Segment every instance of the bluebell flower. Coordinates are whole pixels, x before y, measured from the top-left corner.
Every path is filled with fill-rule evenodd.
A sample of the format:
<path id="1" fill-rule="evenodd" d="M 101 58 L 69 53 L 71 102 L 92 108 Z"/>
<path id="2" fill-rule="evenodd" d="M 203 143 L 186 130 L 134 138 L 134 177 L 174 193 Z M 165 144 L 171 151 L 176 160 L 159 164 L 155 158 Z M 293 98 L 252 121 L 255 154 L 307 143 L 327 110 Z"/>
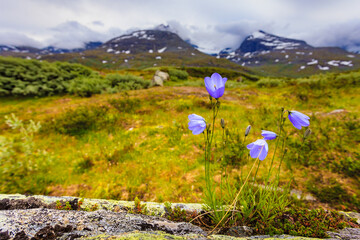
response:
<path id="1" fill-rule="evenodd" d="M 210 96 L 216 99 L 220 98 L 224 93 L 225 88 L 225 84 L 227 80 L 227 78 L 222 78 L 220 74 L 216 73 L 214 73 L 210 76 L 212 77 L 205 77 L 204 82 L 205 80 L 205 86 Z"/>
<path id="2" fill-rule="evenodd" d="M 309 120 L 311 118 L 306 115 L 297 111 L 291 110 L 293 111 L 288 111 L 288 117 L 290 121 L 293 125 L 296 128 L 300 130 L 302 127 L 306 127 L 309 126 L 310 123 Z"/>
<path id="3" fill-rule="evenodd" d="M 277 136 L 277 134 L 273 132 L 265 130 L 262 130 L 262 131 L 261 135 L 263 136 L 265 140 L 272 140 L 276 138 Z"/>
<path id="4" fill-rule="evenodd" d="M 266 158 L 268 151 L 268 145 L 265 139 L 259 139 L 254 142 L 247 145 L 247 147 L 250 151 L 250 156 L 253 158 L 260 158 L 258 159 L 263 160 Z"/>
<path id="5" fill-rule="evenodd" d="M 188 124 L 189 131 L 190 129 L 194 135 L 200 134 L 201 133 L 205 130 L 206 126 L 206 123 L 204 118 L 200 116 L 195 114 L 192 114 L 188 116 L 188 118 L 190 121 Z"/>

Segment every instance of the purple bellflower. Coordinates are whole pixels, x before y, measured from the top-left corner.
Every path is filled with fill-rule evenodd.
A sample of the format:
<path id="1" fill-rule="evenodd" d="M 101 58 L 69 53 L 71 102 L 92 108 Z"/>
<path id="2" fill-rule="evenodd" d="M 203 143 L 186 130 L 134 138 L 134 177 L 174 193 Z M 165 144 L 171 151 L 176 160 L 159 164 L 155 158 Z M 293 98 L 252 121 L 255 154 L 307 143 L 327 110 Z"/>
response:
<path id="1" fill-rule="evenodd" d="M 201 133 L 205 130 L 206 126 L 206 123 L 204 118 L 200 116 L 195 114 L 192 114 L 188 116 L 188 118 L 190 121 L 188 124 L 189 131 L 190 129 L 194 135 L 197 135 Z"/>
<path id="2" fill-rule="evenodd" d="M 266 158 L 268 151 L 268 145 L 265 139 L 259 139 L 254 142 L 247 145 L 247 147 L 250 151 L 250 156 L 253 158 L 260 158 L 258 159 L 263 160 Z"/>
<path id="3" fill-rule="evenodd" d="M 210 76 L 212 77 L 205 77 L 204 82 L 205 80 L 205 86 L 210 96 L 216 99 L 220 98 L 224 93 L 225 88 L 225 84 L 227 80 L 227 78 L 222 78 L 220 74 L 216 73 L 214 73 Z"/>
<path id="4" fill-rule="evenodd" d="M 272 140 L 276 138 L 277 136 L 277 134 L 273 132 L 265 130 L 264 131 L 263 129 L 261 134 L 264 138 L 264 140 Z"/>
<path id="5" fill-rule="evenodd" d="M 309 126 L 310 123 L 309 120 L 311 118 L 306 115 L 297 111 L 293 111 L 295 110 L 291 111 L 288 111 L 288 117 L 290 121 L 293 125 L 296 128 L 300 130 L 302 127 L 306 127 Z"/>

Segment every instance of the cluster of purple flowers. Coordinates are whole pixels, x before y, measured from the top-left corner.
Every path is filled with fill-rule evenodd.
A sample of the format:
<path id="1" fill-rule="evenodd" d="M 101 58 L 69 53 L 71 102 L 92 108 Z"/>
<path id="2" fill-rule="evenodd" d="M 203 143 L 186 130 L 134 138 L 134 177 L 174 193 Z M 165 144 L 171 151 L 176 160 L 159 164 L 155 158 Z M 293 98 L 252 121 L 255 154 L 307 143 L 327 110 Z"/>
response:
<path id="1" fill-rule="evenodd" d="M 263 139 L 259 139 L 254 142 L 247 145 L 247 147 L 250 151 L 250 156 L 253 158 L 258 158 L 263 161 L 266 157 L 268 152 L 268 145 L 266 141 L 275 139 L 277 136 L 277 134 L 273 132 L 265 130 L 262 130 Z M 205 77 L 204 82 L 207 90 L 211 97 L 217 99 L 223 96 L 225 89 L 225 84 L 228 78 L 222 78 L 220 74 L 216 73 L 212 73 L 211 77 Z M 288 118 L 295 128 L 300 129 L 303 127 L 308 127 L 310 123 L 310 118 L 306 115 L 297 111 L 291 110 L 293 111 L 288 111 Z M 202 133 L 206 128 L 206 122 L 204 118 L 200 116 L 195 114 L 188 115 L 189 121 L 188 127 L 190 131 L 195 135 Z"/>

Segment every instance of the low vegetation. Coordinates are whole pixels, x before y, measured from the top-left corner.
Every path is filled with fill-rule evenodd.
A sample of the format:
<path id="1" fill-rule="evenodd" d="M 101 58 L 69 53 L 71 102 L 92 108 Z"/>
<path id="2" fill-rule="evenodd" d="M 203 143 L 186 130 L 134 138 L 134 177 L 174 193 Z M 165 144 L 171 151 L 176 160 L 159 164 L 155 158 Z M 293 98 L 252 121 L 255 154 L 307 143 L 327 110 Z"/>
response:
<path id="1" fill-rule="evenodd" d="M 46 62 L 42 62 L 35 60 L 25 60 L 21 59 L 0 57 L 0 96 L 48 96 L 68 93 L 84 97 L 89 97 L 94 94 L 107 93 L 114 93 L 126 90 L 133 90 L 147 88 L 150 86 L 150 82 L 136 76 L 130 75 L 110 74 L 105 77 L 101 76 L 99 73 L 79 64 L 73 64 L 61 62 L 50 63 Z"/>

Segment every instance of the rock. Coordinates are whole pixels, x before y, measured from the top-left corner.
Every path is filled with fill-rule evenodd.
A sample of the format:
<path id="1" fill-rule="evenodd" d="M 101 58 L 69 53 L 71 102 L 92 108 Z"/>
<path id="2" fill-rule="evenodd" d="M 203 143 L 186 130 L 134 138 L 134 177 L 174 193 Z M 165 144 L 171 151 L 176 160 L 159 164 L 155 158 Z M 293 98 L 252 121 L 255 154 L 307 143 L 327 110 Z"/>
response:
<path id="1" fill-rule="evenodd" d="M 42 201 L 33 197 L 30 197 L 26 199 L 12 200 L 10 202 L 10 199 L 1 199 L 0 202 L 0 210 L 4 210 L 23 209 L 27 209 L 44 207 L 48 207 L 48 205 L 43 203 Z"/>
<path id="2" fill-rule="evenodd" d="M 174 235 L 194 234 L 207 235 L 201 228 L 185 222 L 180 223 L 172 222 L 164 218 L 151 216 L 122 213 L 117 213 L 104 210 L 100 210 L 92 212 L 60 210 L 41 208 L 36 209 L 18 210 L 0 210 L 0 223 L 1 235 L 6 239 L 7 235 L 13 238 L 22 236 L 23 239 L 29 238 L 34 239 L 60 239 L 74 239 L 82 237 L 89 237 L 104 234 L 111 236 L 134 231 L 160 231 Z"/>
<path id="3" fill-rule="evenodd" d="M 227 232 L 230 236 L 239 237 L 245 237 L 253 235 L 253 229 L 251 227 L 245 226 L 237 226 L 230 228 Z"/>
<path id="4" fill-rule="evenodd" d="M 326 114 L 328 115 L 333 115 L 346 112 L 346 110 L 342 109 L 337 109 L 332 111 L 328 113 Z"/>
<path id="5" fill-rule="evenodd" d="M 338 212 L 340 213 L 344 215 L 346 215 L 344 216 L 348 219 L 355 218 L 358 225 L 359 223 L 360 225 L 360 213 L 352 212 Z"/>
<path id="6" fill-rule="evenodd" d="M 346 228 L 341 230 L 340 230 L 337 232 L 327 232 L 327 233 L 332 239 L 336 239 L 353 240 L 360 239 L 360 229 L 358 228 Z"/>
<path id="7" fill-rule="evenodd" d="M 159 70 L 157 70 L 154 75 L 152 79 L 151 84 L 154 86 L 163 86 L 163 84 L 164 82 L 169 80 L 169 74 L 165 72 L 163 72 Z"/>
<path id="8" fill-rule="evenodd" d="M 161 77 L 157 76 L 153 76 L 151 83 L 152 86 L 163 86 L 164 81 L 163 80 Z"/>

